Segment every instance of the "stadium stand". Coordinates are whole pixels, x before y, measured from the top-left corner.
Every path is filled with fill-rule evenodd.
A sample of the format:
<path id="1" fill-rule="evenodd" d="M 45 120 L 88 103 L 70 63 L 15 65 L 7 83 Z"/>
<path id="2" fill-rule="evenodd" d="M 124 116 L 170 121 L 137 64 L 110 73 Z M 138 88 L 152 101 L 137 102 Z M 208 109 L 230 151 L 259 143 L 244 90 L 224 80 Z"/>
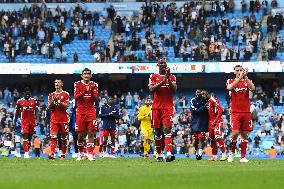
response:
<path id="1" fill-rule="evenodd" d="M 61 9 L 59 5 L 52 9 L 48 8 L 45 4 L 34 4 L 29 7 L 25 6 L 22 10 L 16 11 L 1 11 L 1 27 L 0 48 L 2 52 L 0 58 L 0 62 L 20 62 L 39 63 L 74 62 L 73 57 L 75 53 L 78 55 L 78 61 L 83 62 L 94 62 L 94 57 L 89 51 L 89 45 L 91 41 L 96 42 L 95 52 L 104 53 L 106 45 L 111 35 L 111 30 L 104 27 L 107 18 L 111 18 L 106 10 L 101 12 L 92 11 L 87 11 L 78 4 L 74 8 L 74 10 L 67 10 L 64 8 Z"/>
<path id="2" fill-rule="evenodd" d="M 39 64 L 66 63 L 115 62 L 155 62 L 160 56 L 166 56 L 169 62 L 214 61 L 253 61 L 282 60 L 284 48 L 283 11 L 272 12 L 273 8 L 277 8 L 277 1 L 273 0 L 267 4 L 263 1 L 237 1 L 241 6 L 241 11 L 234 8 L 234 1 L 206 1 L 204 5 L 201 1 L 179 2 L 171 2 L 144 4 L 137 10 L 130 10 L 123 14 L 110 5 L 107 9 L 92 9 L 82 3 L 76 3 L 66 8 L 60 3 L 74 3 L 76 0 L 46 0 L 46 2 L 29 0 L 7 0 L 0 3 L 29 3 L 16 10 L 0 9 L 0 64 L 11 62 Z M 259 87 L 257 92 L 251 98 L 251 110 L 254 116 L 254 130 L 250 134 L 249 153 L 255 155 L 264 154 L 274 145 L 277 154 L 284 154 L 284 108 L 283 104 L 284 92 L 283 88 L 273 86 L 273 92 L 269 95 Z M 186 154 L 192 154 L 193 150 L 191 138 L 189 102 L 195 91 L 186 90 L 175 97 L 176 109 L 174 131 L 174 144 L 175 153 Z M 115 98 L 121 109 L 121 113 L 129 127 L 127 147 L 129 153 L 141 153 L 141 137 L 139 129 L 139 124 L 136 118 L 137 111 L 147 94 L 140 92 L 133 91 L 121 95 L 117 94 Z M 9 136 L 14 134 L 12 122 L 15 102 L 20 96 L 17 89 L 1 88 L 0 93 L 0 145 L 4 145 L 5 141 L 13 139 Z M 44 119 L 46 98 L 46 94 L 37 93 L 38 100 L 41 105 L 42 116 L 37 127 L 36 135 L 40 136 L 45 148 L 48 144 L 48 133 L 47 124 Z M 212 89 L 225 109 L 223 116 L 225 120 L 224 133 L 225 142 L 229 147 L 230 139 L 228 105 L 225 91 Z M 103 91 L 100 97 L 100 104 L 105 103 L 107 96 L 107 91 Z M 57 3 L 52 6 L 48 3 Z M 95 2 L 91 0 L 87 2 Z"/>
<path id="3" fill-rule="evenodd" d="M 114 5 L 102 10 L 90 9 L 84 4 L 76 4 L 66 9 L 60 2 L 75 2 L 71 1 L 46 1 L 46 3 L 28 4 L 18 10 L 1 10 L 0 15 L 1 24 L 0 47 L 0 62 L 54 63 L 59 62 L 65 62 L 69 63 L 80 62 L 84 63 L 91 62 L 151 62 L 162 56 L 166 56 L 170 62 L 211 61 L 240 61 L 277 60 L 282 59 L 283 45 L 282 34 L 283 16 L 281 12 L 271 16 L 271 10 L 276 7 L 274 1 L 266 4 L 258 1 L 235 1 L 246 5 L 242 11 L 236 10 L 234 1 L 207 1 L 203 3 L 199 1 L 181 2 L 142 4 L 140 11 L 130 10 L 131 14 L 125 14 L 115 10 Z M 58 6 L 49 6 L 49 2 L 58 2 Z M 8 3 L 13 1 L 4 1 Z"/>

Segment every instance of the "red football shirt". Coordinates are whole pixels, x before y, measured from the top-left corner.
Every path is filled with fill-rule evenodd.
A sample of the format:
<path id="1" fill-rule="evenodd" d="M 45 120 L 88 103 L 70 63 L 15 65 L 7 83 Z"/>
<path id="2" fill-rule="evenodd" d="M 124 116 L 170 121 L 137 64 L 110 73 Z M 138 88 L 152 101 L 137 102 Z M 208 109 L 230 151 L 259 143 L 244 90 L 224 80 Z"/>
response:
<path id="1" fill-rule="evenodd" d="M 249 94 L 249 90 L 248 85 L 246 79 L 241 79 L 235 87 L 235 88 L 230 91 L 229 90 L 230 100 L 230 112 L 233 113 L 249 113 L 250 111 L 250 105 Z M 227 85 L 232 83 L 236 80 L 234 79 L 231 79 L 227 80 Z"/>
<path id="2" fill-rule="evenodd" d="M 223 121 L 222 116 L 223 109 L 221 105 L 220 104 L 220 103 L 216 97 L 212 96 L 208 101 L 206 104 L 208 110 L 209 118 L 209 123 L 215 122 L 218 121 Z"/>
<path id="3" fill-rule="evenodd" d="M 74 97 L 76 101 L 77 105 L 77 111 L 82 112 L 94 112 L 96 111 L 95 106 L 95 101 L 98 96 L 98 84 L 92 81 L 91 81 L 87 84 L 86 85 L 83 81 L 79 81 L 74 83 Z M 86 87 L 89 86 L 89 91 L 86 91 Z"/>
<path id="4" fill-rule="evenodd" d="M 65 103 L 69 102 L 70 98 L 69 93 L 65 91 L 63 91 L 59 93 L 54 92 L 50 94 L 49 93 L 48 100 L 48 106 L 52 102 L 55 97 L 56 99 L 57 97 L 58 101 L 53 107 L 50 111 L 50 121 L 53 123 L 68 123 L 68 119 L 67 110 L 61 106 L 60 105 L 59 103 Z"/>
<path id="5" fill-rule="evenodd" d="M 162 86 L 157 90 L 153 92 L 153 102 L 152 109 L 173 109 L 174 105 L 173 98 L 173 93 L 167 80 L 166 80 Z M 150 78 L 149 79 L 149 85 L 154 85 L 160 83 L 165 77 L 165 75 L 155 74 L 151 74 Z M 176 78 L 175 76 L 171 74 L 170 77 L 170 81 L 171 79 L 172 83 L 176 83 Z"/>
<path id="6" fill-rule="evenodd" d="M 27 100 L 23 98 L 22 98 L 18 100 L 16 105 L 16 109 L 21 112 L 21 123 L 24 124 L 30 125 L 34 125 L 36 124 L 35 115 L 35 111 L 37 107 L 37 103 L 36 99 L 32 98 L 30 98 Z"/>

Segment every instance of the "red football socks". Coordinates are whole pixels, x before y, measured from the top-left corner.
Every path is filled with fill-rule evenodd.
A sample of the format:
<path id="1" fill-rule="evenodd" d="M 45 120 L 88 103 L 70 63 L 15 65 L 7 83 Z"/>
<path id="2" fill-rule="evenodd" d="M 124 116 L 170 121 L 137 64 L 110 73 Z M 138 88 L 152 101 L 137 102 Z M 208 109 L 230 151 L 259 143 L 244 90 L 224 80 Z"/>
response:
<path id="1" fill-rule="evenodd" d="M 222 153 L 225 153 L 225 147 L 224 140 L 221 138 L 219 138 L 216 140 L 219 145 L 220 148 Z"/>
<path id="2" fill-rule="evenodd" d="M 29 152 L 29 144 L 28 140 L 23 140 L 23 148 L 24 152 Z"/>
<path id="3" fill-rule="evenodd" d="M 110 152 L 112 156 L 114 153 L 114 151 L 115 147 L 113 146 L 111 146 L 111 152 Z"/>
<path id="4" fill-rule="evenodd" d="M 93 154 L 94 152 L 94 143 L 87 143 L 88 154 Z"/>
<path id="5" fill-rule="evenodd" d="M 62 149 L 62 155 L 65 155 L 67 150 L 67 139 L 62 139 L 61 145 Z"/>
<path id="6" fill-rule="evenodd" d="M 235 152 L 237 141 L 231 141 L 231 152 L 234 153 L 235 153 Z"/>
<path id="7" fill-rule="evenodd" d="M 86 139 L 84 139 L 83 148 L 83 152 L 86 153 L 87 153 L 87 147 L 86 149 L 87 145 Z"/>
<path id="8" fill-rule="evenodd" d="M 83 144 L 78 142 L 78 149 L 80 153 L 83 153 L 84 152 L 84 148 Z"/>
<path id="9" fill-rule="evenodd" d="M 155 140 L 156 150 L 158 154 L 161 154 L 162 152 L 162 141 L 160 137 L 156 137 Z"/>
<path id="10" fill-rule="evenodd" d="M 246 155 L 247 144 L 248 142 L 249 141 L 245 140 L 242 139 L 240 144 L 241 150 L 241 158 L 244 158 Z"/>
<path id="11" fill-rule="evenodd" d="M 212 155 L 217 155 L 217 144 L 215 140 L 213 140 L 211 141 Z"/>
<path id="12" fill-rule="evenodd" d="M 55 151 L 57 144 L 57 138 L 51 138 L 50 143 L 51 152 L 54 153 L 55 153 Z"/>
<path id="13" fill-rule="evenodd" d="M 172 135 L 171 134 L 167 134 L 166 136 L 165 134 L 165 139 L 164 139 L 166 150 L 166 152 L 172 152 Z"/>

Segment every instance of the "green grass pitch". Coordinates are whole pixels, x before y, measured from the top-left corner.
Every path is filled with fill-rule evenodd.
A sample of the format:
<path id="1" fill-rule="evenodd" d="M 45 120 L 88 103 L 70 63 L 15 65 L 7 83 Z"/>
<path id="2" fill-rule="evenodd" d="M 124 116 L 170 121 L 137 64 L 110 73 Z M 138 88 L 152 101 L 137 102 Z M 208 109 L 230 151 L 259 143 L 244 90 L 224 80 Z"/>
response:
<path id="1" fill-rule="evenodd" d="M 272 189 L 283 188 L 284 184 L 284 160 L 251 159 L 249 163 L 245 164 L 240 164 L 237 158 L 233 163 L 221 162 L 210 162 L 205 159 L 198 161 L 194 159 L 177 159 L 176 161 L 168 163 L 164 162 L 155 162 L 154 159 L 132 158 L 104 159 L 98 159 L 92 162 L 88 161 L 83 161 L 77 162 L 73 159 L 66 159 L 65 161 L 55 160 L 49 160 L 45 158 L 39 159 L 32 158 L 30 159 L 0 158 L 0 189 L 16 188 L 23 189 L 27 188 L 32 189 L 36 188 L 41 189 L 49 188 L 54 189 L 83 189 L 87 188 L 100 189 L 111 188 L 152 189 L 182 189 L 193 188 L 197 189 L 202 188 L 207 189 L 232 189 L 236 188 L 241 189 Z"/>

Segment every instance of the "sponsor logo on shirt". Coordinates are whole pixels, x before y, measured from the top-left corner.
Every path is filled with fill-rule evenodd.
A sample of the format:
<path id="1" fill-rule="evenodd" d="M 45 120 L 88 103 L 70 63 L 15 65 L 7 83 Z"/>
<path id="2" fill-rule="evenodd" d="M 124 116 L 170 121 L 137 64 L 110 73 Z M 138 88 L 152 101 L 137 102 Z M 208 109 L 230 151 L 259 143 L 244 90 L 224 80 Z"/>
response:
<path id="1" fill-rule="evenodd" d="M 235 90 L 234 88 L 235 92 L 239 92 L 246 91 L 248 89 L 246 88 L 235 88 Z"/>

